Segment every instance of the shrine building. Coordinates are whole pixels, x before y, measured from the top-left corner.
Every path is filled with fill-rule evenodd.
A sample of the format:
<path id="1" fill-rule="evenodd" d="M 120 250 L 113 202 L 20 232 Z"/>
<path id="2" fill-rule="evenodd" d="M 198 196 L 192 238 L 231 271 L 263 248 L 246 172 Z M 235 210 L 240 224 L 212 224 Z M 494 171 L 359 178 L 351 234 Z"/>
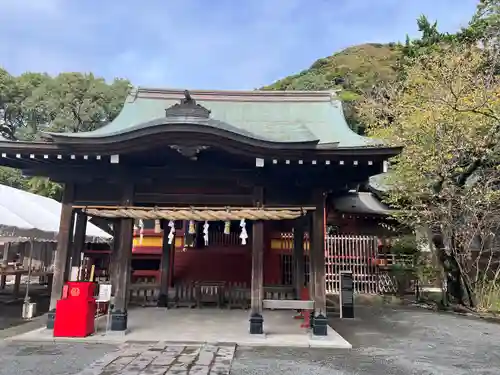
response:
<path id="1" fill-rule="evenodd" d="M 135 279 L 150 276 L 158 294 L 157 305 L 166 306 L 180 302 L 181 286 L 192 285 L 194 289 L 184 289 L 185 293 L 200 293 L 199 285 L 227 288 L 219 301 L 223 305 L 231 296 L 231 289 L 248 296 L 250 311 L 250 333 L 262 332 L 264 288 L 279 288 L 283 283 L 279 262 L 273 253 L 281 232 L 294 232 L 291 271 L 294 298 L 299 299 L 305 287 L 309 292 L 318 326 L 326 322 L 325 261 L 325 207 L 372 176 L 382 172 L 384 161 L 400 153 L 400 148 L 387 146 L 384 142 L 361 136 L 350 130 L 344 118 L 341 102 L 333 92 L 265 91 L 192 91 L 146 88 L 137 88 L 129 95 L 120 114 L 110 123 L 94 131 L 77 133 L 43 133 L 41 142 L 0 141 L 0 165 L 17 168 L 27 176 L 44 176 L 64 186 L 59 239 L 56 255 L 48 326 L 53 325 L 54 311 L 72 262 L 76 266 L 84 247 L 84 234 L 88 216 L 110 227 L 114 237 L 110 258 L 110 278 L 113 286 L 114 308 L 111 314 L 111 330 L 127 330 L 127 310 Z M 153 259 L 158 266 L 144 265 Z"/>

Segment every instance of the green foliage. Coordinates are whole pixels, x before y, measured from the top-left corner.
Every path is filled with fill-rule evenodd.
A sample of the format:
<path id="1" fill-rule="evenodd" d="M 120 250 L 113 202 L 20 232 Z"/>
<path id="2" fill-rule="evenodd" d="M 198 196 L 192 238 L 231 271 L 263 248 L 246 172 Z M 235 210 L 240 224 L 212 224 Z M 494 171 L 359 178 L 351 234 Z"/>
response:
<path id="1" fill-rule="evenodd" d="M 0 135 L 10 140 L 29 140 L 35 138 L 38 131 L 77 132 L 94 130 L 111 121 L 119 112 L 130 89 L 130 81 L 121 79 L 116 79 L 108 85 L 103 78 L 96 78 L 93 74 L 71 73 L 62 73 L 55 77 L 37 73 L 26 73 L 17 77 L 12 76 L 4 70 L 0 70 L 0 125 Z"/>
<path id="2" fill-rule="evenodd" d="M 387 45 L 379 44 L 365 44 L 348 48 L 329 57 L 322 58 L 313 63 L 310 68 L 299 73 L 285 78 L 263 88 L 265 90 L 339 90 L 338 96 L 344 103 L 344 111 L 348 122 L 352 129 L 362 134 L 364 130 L 364 126 L 359 121 L 354 105 L 355 101 L 366 93 L 379 82 L 391 81 L 396 78 L 398 62 L 401 55 L 401 47 L 396 44 Z"/>
<path id="3" fill-rule="evenodd" d="M 118 114 L 131 87 L 130 82 L 124 79 L 116 79 L 108 84 L 104 79 L 96 77 L 92 74 L 72 73 L 62 73 L 55 77 L 51 77 L 46 74 L 36 73 L 26 73 L 16 77 L 11 75 L 6 71 L 0 68 L 0 135 L 9 140 L 35 140 L 39 131 L 71 132 L 92 131 L 113 120 Z M 25 179 L 18 171 L 7 168 L 0 168 L 0 183 L 57 199 L 61 198 L 61 187 L 45 178 Z"/>
<path id="4" fill-rule="evenodd" d="M 20 171 L 15 169 L 4 167 L 0 167 L 0 183 L 4 185 L 23 190 L 27 190 L 27 181 L 22 175 Z"/>
<path id="5" fill-rule="evenodd" d="M 37 125 L 33 111 L 26 106 L 26 103 L 32 94 L 33 90 L 42 85 L 51 78 L 44 74 L 34 73 L 25 73 L 18 77 L 11 76 L 6 70 L 0 68 L 0 135 L 8 139 L 13 140 L 17 139 L 23 133 L 31 133 L 27 129 Z"/>
<path id="6" fill-rule="evenodd" d="M 391 253 L 396 254 L 402 254 L 411 255 L 417 253 L 417 243 L 415 235 L 411 234 L 412 235 L 404 235 L 396 238 L 392 241 L 391 246 Z"/>

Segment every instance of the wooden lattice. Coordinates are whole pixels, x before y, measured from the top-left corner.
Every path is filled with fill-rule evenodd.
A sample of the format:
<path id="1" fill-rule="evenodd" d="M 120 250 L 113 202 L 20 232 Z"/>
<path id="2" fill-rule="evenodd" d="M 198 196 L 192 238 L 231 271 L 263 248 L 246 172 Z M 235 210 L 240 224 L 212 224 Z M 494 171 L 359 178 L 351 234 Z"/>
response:
<path id="1" fill-rule="evenodd" d="M 376 265 L 376 260 L 378 251 L 376 237 L 370 236 L 335 235 L 326 237 L 325 259 L 326 273 L 326 292 L 332 294 L 337 294 L 340 290 L 340 278 L 339 276 L 341 271 L 352 271 L 354 280 L 355 293 L 374 294 L 379 293 L 378 268 Z"/>

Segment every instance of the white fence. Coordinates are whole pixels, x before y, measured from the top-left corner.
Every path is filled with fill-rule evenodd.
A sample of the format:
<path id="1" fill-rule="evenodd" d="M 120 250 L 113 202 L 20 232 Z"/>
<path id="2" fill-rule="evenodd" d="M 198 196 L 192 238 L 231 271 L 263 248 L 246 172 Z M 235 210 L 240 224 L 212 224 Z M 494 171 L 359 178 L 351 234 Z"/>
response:
<path id="1" fill-rule="evenodd" d="M 377 258 L 378 250 L 376 237 L 370 236 L 338 235 L 326 236 L 325 258 L 326 274 L 326 292 L 329 294 L 335 294 L 340 292 L 340 278 L 339 276 L 341 271 L 352 271 L 354 282 L 355 293 L 374 294 L 381 292 L 379 285 L 379 277 L 377 263 Z"/>

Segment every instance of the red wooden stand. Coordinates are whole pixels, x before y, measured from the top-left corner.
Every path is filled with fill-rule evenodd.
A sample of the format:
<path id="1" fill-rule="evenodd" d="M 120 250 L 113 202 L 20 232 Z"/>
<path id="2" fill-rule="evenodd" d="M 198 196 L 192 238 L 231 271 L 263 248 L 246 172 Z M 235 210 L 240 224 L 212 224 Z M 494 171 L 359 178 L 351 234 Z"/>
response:
<path id="1" fill-rule="evenodd" d="M 96 307 L 96 303 L 94 298 L 95 284 L 91 282 L 67 282 L 63 289 L 63 294 L 62 299 L 57 302 L 53 336 L 56 337 L 86 337 L 94 332 L 94 326 Z"/>
<path id="2" fill-rule="evenodd" d="M 300 328 L 310 328 L 310 312 L 308 311 L 300 310 L 298 315 L 295 316 L 294 319 L 302 319 L 305 321 L 301 324 Z M 310 299 L 309 292 L 308 288 L 304 287 L 301 292 L 301 300 L 308 300 Z"/>

